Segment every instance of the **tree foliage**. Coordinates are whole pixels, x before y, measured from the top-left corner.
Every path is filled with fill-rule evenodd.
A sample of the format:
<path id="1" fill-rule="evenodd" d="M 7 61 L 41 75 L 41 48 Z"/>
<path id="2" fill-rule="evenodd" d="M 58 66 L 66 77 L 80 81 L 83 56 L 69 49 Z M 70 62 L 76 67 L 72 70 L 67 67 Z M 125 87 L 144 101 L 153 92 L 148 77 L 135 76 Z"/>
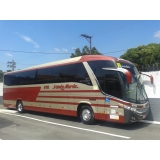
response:
<path id="1" fill-rule="evenodd" d="M 71 58 L 72 58 L 85 55 L 89 55 L 90 53 L 90 48 L 89 50 L 88 46 L 84 46 L 82 49 L 82 50 L 81 52 L 79 48 L 78 47 L 75 51 L 75 53 L 72 53 L 70 57 Z M 94 46 L 91 50 L 91 54 L 94 55 L 102 55 Z"/>
<path id="2" fill-rule="evenodd" d="M 4 75 L 1 69 L 0 71 L 0 82 L 4 81 L 3 80 L 3 75 Z"/>
<path id="3" fill-rule="evenodd" d="M 138 66 L 147 65 L 158 63 L 160 63 L 160 44 L 153 43 L 146 45 L 142 45 L 135 48 L 131 48 L 127 50 L 124 54 L 119 57 L 122 58 L 132 62 L 133 63 Z"/>

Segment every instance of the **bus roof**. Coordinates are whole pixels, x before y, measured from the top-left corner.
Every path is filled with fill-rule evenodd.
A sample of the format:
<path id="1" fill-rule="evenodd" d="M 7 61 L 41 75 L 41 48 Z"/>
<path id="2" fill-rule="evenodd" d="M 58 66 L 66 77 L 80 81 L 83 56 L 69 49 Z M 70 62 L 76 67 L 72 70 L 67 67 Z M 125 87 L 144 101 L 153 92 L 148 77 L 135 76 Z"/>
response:
<path id="1" fill-rule="evenodd" d="M 41 68 L 45 68 L 51 66 L 62 64 L 67 64 L 77 62 L 93 61 L 94 60 L 109 60 L 118 61 L 119 59 L 114 57 L 101 55 L 83 55 L 85 56 L 81 56 L 73 58 L 66 59 L 62 60 L 56 61 L 51 62 L 38 65 L 27 68 L 21 70 L 5 73 L 7 74 L 11 73 L 24 71 L 29 70 Z M 129 63 L 129 61 L 123 60 L 125 61 Z"/>

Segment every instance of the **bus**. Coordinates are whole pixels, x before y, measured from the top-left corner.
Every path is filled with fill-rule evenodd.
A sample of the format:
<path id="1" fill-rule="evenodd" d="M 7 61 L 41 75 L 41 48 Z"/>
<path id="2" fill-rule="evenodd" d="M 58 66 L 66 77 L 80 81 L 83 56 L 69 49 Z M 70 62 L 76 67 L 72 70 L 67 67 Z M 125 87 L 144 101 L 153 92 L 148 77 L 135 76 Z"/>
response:
<path id="1" fill-rule="evenodd" d="M 8 108 L 15 108 L 20 113 L 28 110 L 33 111 L 44 112 L 77 117 L 85 124 L 93 124 L 97 120 L 119 123 L 129 123 L 138 121 L 146 118 L 150 107 L 148 98 L 144 88 L 143 81 L 139 72 L 134 64 L 126 60 L 108 56 L 100 55 L 86 55 L 82 56 L 35 66 L 21 70 L 11 72 L 4 74 L 3 95 L 3 105 Z M 150 76 L 152 84 L 153 82 L 153 77 Z"/>

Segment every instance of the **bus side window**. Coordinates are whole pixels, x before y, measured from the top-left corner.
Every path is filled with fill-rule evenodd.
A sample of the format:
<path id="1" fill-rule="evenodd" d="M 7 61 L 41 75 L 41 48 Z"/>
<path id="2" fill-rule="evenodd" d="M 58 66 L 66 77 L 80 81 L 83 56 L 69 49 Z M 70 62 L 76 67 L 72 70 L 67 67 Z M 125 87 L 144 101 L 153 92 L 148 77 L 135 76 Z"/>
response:
<path id="1" fill-rule="evenodd" d="M 105 77 L 105 83 L 104 81 L 105 89 L 104 88 L 105 93 L 106 93 L 115 97 L 120 98 L 122 99 L 123 97 L 123 95 L 121 87 L 120 81 L 116 72 L 115 74 L 113 73 L 111 74 L 106 74 Z"/>
<path id="2" fill-rule="evenodd" d="M 82 83 L 88 85 L 92 85 L 91 81 L 85 68 L 83 64 L 81 63 L 77 63 L 75 64 L 71 64 L 67 66 L 66 77 L 66 82 L 73 82 Z"/>

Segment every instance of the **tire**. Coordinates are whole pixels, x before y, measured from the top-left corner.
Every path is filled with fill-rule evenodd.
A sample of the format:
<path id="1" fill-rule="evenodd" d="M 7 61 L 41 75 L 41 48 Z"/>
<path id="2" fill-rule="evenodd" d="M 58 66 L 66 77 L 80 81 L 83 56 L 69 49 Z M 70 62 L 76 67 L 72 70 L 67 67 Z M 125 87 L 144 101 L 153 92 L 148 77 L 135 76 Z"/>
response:
<path id="1" fill-rule="evenodd" d="M 87 105 L 86 105 L 82 107 L 80 111 L 80 118 L 83 124 L 87 124 L 90 125 L 94 123 L 95 119 L 94 120 L 94 115 L 93 111 L 91 107 Z"/>
<path id="2" fill-rule="evenodd" d="M 23 113 L 24 111 L 24 107 L 22 101 L 18 101 L 17 106 L 17 110 L 19 113 Z"/>

